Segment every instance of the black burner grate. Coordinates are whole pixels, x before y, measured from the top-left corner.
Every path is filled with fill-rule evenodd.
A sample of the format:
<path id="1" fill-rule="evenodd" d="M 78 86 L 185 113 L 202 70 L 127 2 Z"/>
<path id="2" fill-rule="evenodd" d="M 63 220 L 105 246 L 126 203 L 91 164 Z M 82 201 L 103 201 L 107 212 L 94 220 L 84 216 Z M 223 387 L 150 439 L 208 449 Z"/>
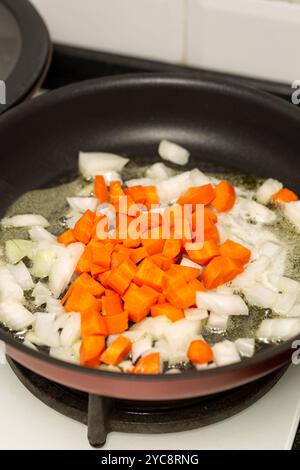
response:
<path id="1" fill-rule="evenodd" d="M 71 389 L 46 379 L 23 367 L 10 359 L 7 360 L 17 376 L 27 389 L 48 406 L 65 415 L 88 426 L 88 438 L 91 445 L 98 448 L 105 444 L 108 433 L 112 431 L 138 433 L 166 433 L 184 431 L 199 428 L 228 418 L 242 411 L 254 403 L 264 395 L 273 387 L 286 371 L 287 367 L 282 368 L 252 383 L 228 391 L 213 395 L 185 400 L 175 401 L 148 402 L 114 399 L 92 395 Z"/>

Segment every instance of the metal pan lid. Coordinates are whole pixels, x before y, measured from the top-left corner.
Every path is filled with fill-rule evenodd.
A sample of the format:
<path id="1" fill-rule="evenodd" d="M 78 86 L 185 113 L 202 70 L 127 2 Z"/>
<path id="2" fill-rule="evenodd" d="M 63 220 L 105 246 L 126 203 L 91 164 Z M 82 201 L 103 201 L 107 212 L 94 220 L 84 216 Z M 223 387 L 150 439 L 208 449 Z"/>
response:
<path id="1" fill-rule="evenodd" d="M 47 71 L 51 56 L 52 47 L 49 35 L 46 26 L 41 18 L 29 1 L 25 0 L 0 0 L 0 114 L 23 100 L 31 94 L 41 83 Z"/>

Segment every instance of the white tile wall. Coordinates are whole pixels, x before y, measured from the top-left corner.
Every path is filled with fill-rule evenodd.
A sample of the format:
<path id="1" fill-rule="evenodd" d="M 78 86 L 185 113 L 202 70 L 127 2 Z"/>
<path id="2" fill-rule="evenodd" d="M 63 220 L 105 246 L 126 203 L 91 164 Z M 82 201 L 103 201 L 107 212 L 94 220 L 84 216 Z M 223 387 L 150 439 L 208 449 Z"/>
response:
<path id="1" fill-rule="evenodd" d="M 190 64 L 210 69 L 286 82 L 300 78 L 300 62 L 298 56 L 298 46 L 300 39 L 300 6 L 280 1 L 275 2 L 270 0 L 188 0 L 187 28 L 186 61 Z"/>
<path id="2" fill-rule="evenodd" d="M 123 54 L 172 62 L 180 62 L 209 69 L 285 82 L 300 78 L 300 60 L 298 56 L 298 44 L 300 44 L 300 0 L 296 4 L 285 0 L 31 0 L 45 19 L 49 27 L 52 37 L 55 41 L 67 44 Z"/>
<path id="3" fill-rule="evenodd" d="M 57 42 L 118 53 L 169 61 L 175 63 L 183 60 L 184 10 L 185 0 L 31 0 L 46 20 L 52 37 Z"/>

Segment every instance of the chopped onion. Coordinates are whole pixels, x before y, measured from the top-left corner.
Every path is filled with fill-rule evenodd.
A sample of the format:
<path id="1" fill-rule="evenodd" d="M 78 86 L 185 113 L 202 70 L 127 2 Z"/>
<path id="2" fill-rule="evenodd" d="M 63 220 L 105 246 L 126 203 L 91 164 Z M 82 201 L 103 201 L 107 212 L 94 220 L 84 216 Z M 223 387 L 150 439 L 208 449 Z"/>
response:
<path id="1" fill-rule="evenodd" d="M 49 355 L 54 358 L 70 363 L 77 363 L 77 358 L 74 354 L 73 351 L 68 348 L 61 346 L 57 346 L 59 347 L 51 347 L 49 351 Z"/>
<path id="2" fill-rule="evenodd" d="M 132 328 L 122 333 L 122 336 L 124 336 L 128 338 L 131 342 L 133 342 L 137 341 L 146 335 L 145 331 L 142 329 L 134 329 Z M 117 335 L 110 335 L 108 338 L 109 341 L 111 337 L 112 336 L 119 336 Z"/>
<path id="3" fill-rule="evenodd" d="M 32 343 L 38 346 L 43 346 L 43 342 L 39 339 L 35 332 L 31 329 L 25 334 L 25 341 Z"/>
<path id="4" fill-rule="evenodd" d="M 277 216 L 275 212 L 269 209 L 263 205 L 253 200 L 244 198 L 238 198 L 234 207 L 232 211 L 231 215 L 237 215 L 244 220 L 247 221 L 250 219 L 256 222 L 256 223 L 269 224 L 273 223 L 276 220 Z"/>
<path id="5" fill-rule="evenodd" d="M 266 256 L 270 258 L 273 258 L 279 255 L 282 249 L 282 246 L 278 244 L 271 241 L 269 241 L 262 244 L 259 249 L 259 254 L 263 256 Z"/>
<path id="6" fill-rule="evenodd" d="M 106 183 L 106 185 L 111 185 L 109 184 L 113 181 L 118 181 L 122 182 L 122 179 L 120 175 L 117 171 L 109 171 L 101 174 L 104 178 Z"/>
<path id="7" fill-rule="evenodd" d="M 133 343 L 131 352 L 132 358 L 133 363 L 135 363 L 139 357 L 143 355 L 143 353 L 151 349 L 152 345 L 152 340 L 150 336 L 147 336 Z"/>
<path id="8" fill-rule="evenodd" d="M 168 369 L 165 373 L 166 375 L 170 375 L 179 374 L 182 372 L 179 369 L 175 368 L 170 368 L 172 369 Z"/>
<path id="9" fill-rule="evenodd" d="M 152 165 L 147 169 L 146 173 L 146 177 L 150 179 L 151 180 L 161 181 L 166 180 L 170 177 L 173 176 L 173 170 L 168 167 L 161 162 L 157 162 Z"/>
<path id="10" fill-rule="evenodd" d="M 265 308 L 271 308 L 275 305 L 278 295 L 277 293 L 270 289 L 257 282 L 247 288 L 243 288 L 243 292 L 248 302 L 252 305 Z"/>
<path id="11" fill-rule="evenodd" d="M 219 315 L 227 316 L 230 315 L 248 315 L 249 311 L 247 305 L 239 295 L 221 294 L 213 292 L 196 292 L 196 304 L 198 308 L 202 308 L 207 309 Z"/>
<path id="12" fill-rule="evenodd" d="M 13 264 L 17 263 L 25 257 L 27 257 L 31 259 L 33 255 L 33 245 L 32 241 L 27 240 L 15 239 L 13 240 L 9 240 L 5 242 L 5 248 L 6 256 L 9 262 Z"/>
<path id="13" fill-rule="evenodd" d="M 287 277 L 275 274 L 271 274 L 268 279 L 271 285 L 275 287 L 278 291 L 289 292 L 300 292 L 300 283 L 297 281 Z"/>
<path id="14" fill-rule="evenodd" d="M 33 290 L 32 295 L 34 299 L 34 303 L 37 307 L 42 305 L 46 303 L 48 299 L 51 295 L 50 291 L 46 285 L 39 281 L 35 286 Z"/>
<path id="15" fill-rule="evenodd" d="M 168 344 L 169 352 L 170 353 L 169 360 L 170 364 L 175 364 L 187 360 L 187 353 L 188 347 L 191 341 L 197 334 L 201 332 L 201 321 L 191 321 L 186 319 L 182 319 L 175 322 L 170 325 L 165 329 L 164 336 Z"/>
<path id="16" fill-rule="evenodd" d="M 157 317 L 148 317 L 140 322 L 135 324 L 129 331 L 141 331 L 150 335 L 154 340 L 158 340 L 164 337 L 165 332 L 169 326 L 173 325 L 171 321 L 167 316 L 162 315 Z"/>
<path id="17" fill-rule="evenodd" d="M 40 215 L 30 214 L 23 214 L 21 215 L 15 215 L 17 216 L 3 218 L 1 221 L 1 225 L 5 227 L 25 227 L 38 226 L 45 227 L 49 226 L 49 222 L 44 217 Z"/>
<path id="18" fill-rule="evenodd" d="M 206 328 L 211 331 L 221 333 L 226 331 L 227 329 L 228 320 L 229 316 L 225 316 L 219 315 L 213 312 L 211 312 L 209 316 L 208 320 L 206 324 Z"/>
<path id="19" fill-rule="evenodd" d="M 40 250 L 35 253 L 35 254 L 33 258 L 33 265 L 31 269 L 31 271 L 32 275 L 39 278 L 43 278 L 48 277 L 56 259 L 56 255 L 54 251 L 52 250 Z"/>
<path id="20" fill-rule="evenodd" d="M 295 305 L 294 305 L 290 311 L 288 312 L 288 316 L 291 317 L 299 317 L 300 315 L 300 305 L 299 303 Z"/>
<path id="21" fill-rule="evenodd" d="M 66 221 L 66 225 L 69 229 L 73 229 L 75 225 L 82 215 L 81 213 L 77 213 L 73 215 L 72 216 L 67 218 Z"/>
<path id="22" fill-rule="evenodd" d="M 60 301 L 61 300 L 56 299 L 51 296 L 49 296 L 46 301 L 46 309 L 48 313 L 54 313 L 58 315 L 63 314 L 64 314 L 64 309 Z"/>
<path id="23" fill-rule="evenodd" d="M 129 360 L 126 360 L 119 363 L 118 366 L 123 372 L 127 373 L 131 371 L 133 367 L 133 363 Z"/>
<path id="24" fill-rule="evenodd" d="M 56 241 L 56 237 L 48 231 L 42 227 L 40 226 L 34 226 L 29 230 L 29 234 L 32 241 L 37 241 L 35 242 L 44 241 L 52 242 Z"/>
<path id="25" fill-rule="evenodd" d="M 68 321 L 68 320 L 73 313 L 64 313 L 66 312 L 61 313 L 51 312 L 52 311 L 48 312 L 56 315 L 55 322 L 55 328 L 58 330 L 62 330 L 66 325 Z M 58 300 L 56 299 L 55 299 L 53 300 Z"/>
<path id="26" fill-rule="evenodd" d="M 282 183 L 274 179 L 270 178 L 269 178 L 259 187 L 256 193 L 256 198 L 259 203 L 266 205 L 271 202 L 272 196 L 280 190 L 282 189 L 283 185 Z"/>
<path id="27" fill-rule="evenodd" d="M 140 185 L 145 186 L 150 186 L 154 184 L 153 182 L 154 181 L 149 178 L 134 178 L 136 179 L 127 180 L 126 183 L 127 187 L 138 186 Z"/>
<path id="28" fill-rule="evenodd" d="M 15 265 L 7 265 L 7 267 L 12 275 L 16 283 L 25 291 L 32 289 L 34 285 L 31 275 L 29 271 L 23 262 L 22 261 Z"/>
<path id="29" fill-rule="evenodd" d="M 161 339 L 155 342 L 155 344 L 154 349 L 160 353 L 160 358 L 161 356 L 162 361 L 166 362 L 169 361 L 170 357 L 170 353 L 168 344 L 166 340 L 165 339 Z"/>
<path id="30" fill-rule="evenodd" d="M 9 328 L 15 331 L 21 331 L 31 326 L 34 321 L 34 315 L 21 304 L 17 302 L 11 300 L 7 300 L 0 303 L 0 320 Z"/>
<path id="31" fill-rule="evenodd" d="M 158 152 L 161 158 L 165 160 L 170 161 L 178 165 L 185 165 L 188 163 L 190 154 L 186 149 L 182 147 L 175 143 L 166 140 L 162 140 L 159 145 Z"/>
<path id="32" fill-rule="evenodd" d="M 235 343 L 228 340 L 225 340 L 215 344 L 212 348 L 215 362 L 217 366 L 224 366 L 232 364 L 240 361 L 241 360 L 236 346 Z"/>
<path id="33" fill-rule="evenodd" d="M 200 186 L 204 185 L 211 184 L 211 179 L 197 168 L 194 169 L 190 171 L 190 180 L 191 186 Z"/>
<path id="34" fill-rule="evenodd" d="M 81 318 L 80 313 L 72 313 L 74 314 L 70 315 L 61 333 L 60 338 L 61 345 L 65 347 L 69 347 L 75 342 L 80 339 L 81 335 Z"/>
<path id="35" fill-rule="evenodd" d="M 300 229 L 300 201 L 295 201 L 287 203 L 286 203 L 282 205 L 282 208 L 285 216 L 299 231 Z"/>
<path id="36" fill-rule="evenodd" d="M 255 342 L 254 338 L 240 338 L 235 341 L 235 344 L 238 350 L 239 354 L 243 357 L 251 357 L 254 355 L 255 347 Z"/>
<path id="37" fill-rule="evenodd" d="M 129 159 L 120 156 L 112 153 L 92 152 L 87 153 L 85 152 L 79 152 L 79 169 L 83 176 L 87 179 L 94 176 L 104 174 L 108 172 L 113 171 L 121 172 L 124 167 L 129 161 Z"/>
<path id="38" fill-rule="evenodd" d="M 26 339 L 23 341 L 23 345 L 24 345 L 29 348 L 36 351 L 38 350 L 36 346 L 31 342 Z"/>
<path id="39" fill-rule="evenodd" d="M 84 245 L 80 243 L 73 243 L 64 250 L 64 253 L 57 257 L 51 269 L 49 276 L 49 287 L 53 294 L 57 298 L 65 290 L 69 283 L 71 279 L 79 259 L 84 250 Z"/>
<path id="40" fill-rule="evenodd" d="M 289 292 L 281 293 L 277 294 L 276 300 L 273 306 L 273 309 L 277 314 L 285 316 L 285 315 L 289 316 L 289 312 L 291 311 L 293 307 L 296 303 L 299 295 L 297 291 L 293 291 L 295 292 Z"/>
<path id="41" fill-rule="evenodd" d="M 161 181 L 157 183 L 157 189 L 159 198 L 162 203 L 167 203 L 175 201 L 185 192 L 187 191 L 190 186 L 190 172 L 185 172 L 168 178 L 168 180 Z"/>
<path id="42" fill-rule="evenodd" d="M 67 201 L 71 209 L 72 209 L 76 212 L 84 213 L 85 211 L 90 210 L 94 212 L 95 211 L 98 204 L 98 200 L 94 197 L 67 197 Z"/>
<path id="43" fill-rule="evenodd" d="M 184 310 L 185 318 L 188 320 L 202 320 L 207 318 L 208 316 L 208 312 L 206 309 L 194 308 L 189 308 Z"/>
<path id="44" fill-rule="evenodd" d="M 259 340 L 266 342 L 276 342 L 282 340 L 287 340 L 296 336 L 300 333 L 300 318 L 275 318 L 273 319 L 264 319 L 260 325 L 257 331 L 256 336 Z"/>
<path id="45" fill-rule="evenodd" d="M 0 299 L 3 303 L 3 301 L 7 301 L 22 302 L 24 299 L 23 293 L 23 289 L 16 282 L 13 276 L 7 267 L 1 265 L 0 270 Z"/>
<path id="46" fill-rule="evenodd" d="M 56 324 L 55 323 L 56 315 L 49 313 L 42 313 L 38 312 L 35 316 L 34 330 L 36 334 L 43 344 L 50 347 L 56 347 L 60 346 L 60 341 L 59 332 Z"/>

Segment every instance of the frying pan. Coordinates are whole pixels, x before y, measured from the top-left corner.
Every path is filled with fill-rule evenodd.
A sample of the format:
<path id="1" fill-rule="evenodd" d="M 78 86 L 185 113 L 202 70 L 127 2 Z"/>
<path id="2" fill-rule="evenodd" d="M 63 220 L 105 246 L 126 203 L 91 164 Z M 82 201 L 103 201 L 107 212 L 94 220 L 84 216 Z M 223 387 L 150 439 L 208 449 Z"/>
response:
<path id="1" fill-rule="evenodd" d="M 24 192 L 37 188 L 46 187 L 76 174 L 78 151 L 109 151 L 131 156 L 140 164 L 153 163 L 159 141 L 164 137 L 177 142 L 191 150 L 190 167 L 198 166 L 205 170 L 235 170 L 279 179 L 293 190 L 300 192 L 300 161 L 299 156 L 300 112 L 291 105 L 259 91 L 210 78 L 209 74 L 203 79 L 187 75 L 154 75 L 148 74 L 108 78 L 84 82 L 49 93 L 4 114 L 0 119 L 1 156 L 0 161 L 0 216 L 4 213 L 9 204 Z M 139 400 L 173 400 L 206 395 L 229 389 L 254 380 L 288 363 L 292 354 L 292 340 L 260 351 L 253 357 L 239 363 L 206 371 L 191 371 L 177 375 L 137 376 L 90 369 L 65 363 L 25 347 L 3 328 L 0 328 L 0 340 L 5 341 L 8 356 L 39 374 L 67 386 L 99 395 Z"/>

